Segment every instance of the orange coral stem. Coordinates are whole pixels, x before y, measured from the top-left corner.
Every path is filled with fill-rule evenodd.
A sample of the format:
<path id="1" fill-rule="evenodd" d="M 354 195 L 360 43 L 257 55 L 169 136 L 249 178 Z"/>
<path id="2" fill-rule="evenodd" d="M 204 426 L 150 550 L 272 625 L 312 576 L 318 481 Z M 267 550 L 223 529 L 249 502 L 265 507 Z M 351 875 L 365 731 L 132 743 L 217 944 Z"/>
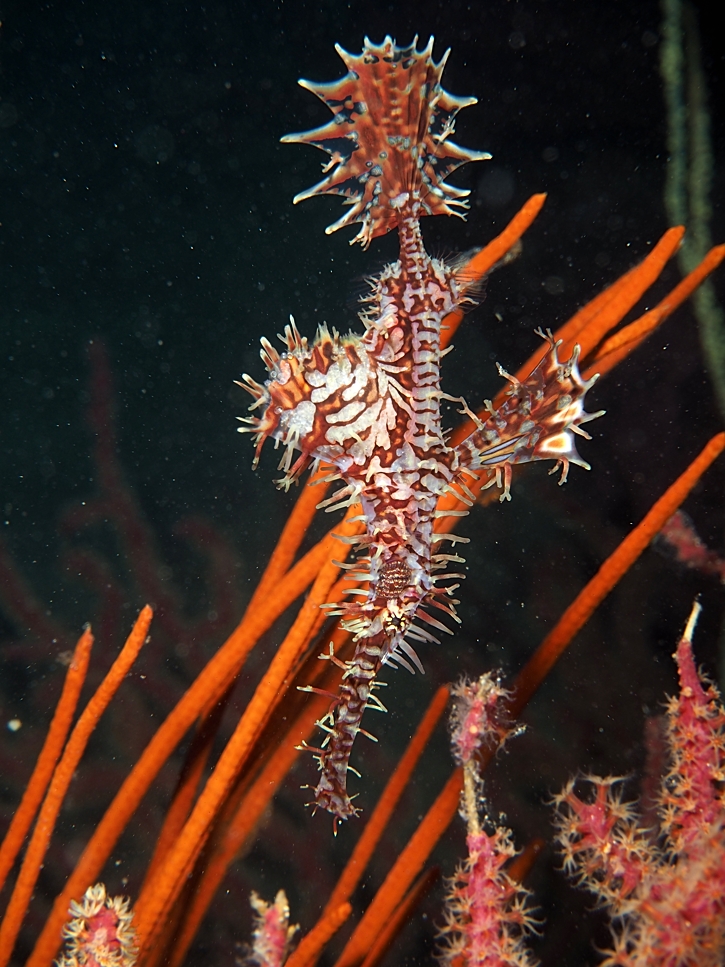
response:
<path id="1" fill-rule="evenodd" d="M 323 566 L 291 630 L 279 648 L 231 737 L 174 846 L 155 876 L 146 886 L 137 903 L 135 925 L 138 931 L 141 946 L 148 949 L 164 915 L 175 899 L 196 857 L 203 846 L 210 827 L 230 790 L 261 729 L 282 697 L 296 667 L 308 644 L 310 633 L 320 618 L 320 605 L 326 601 L 337 573 L 337 567 L 330 562 Z"/>
<path id="2" fill-rule="evenodd" d="M 601 602 L 629 569 L 684 500 L 703 474 L 725 448 L 725 433 L 720 433 L 711 439 L 698 456 L 658 500 L 642 520 L 627 536 L 602 565 L 597 573 L 566 610 L 556 625 L 543 641 L 517 678 L 509 708 L 512 717 L 517 717 L 571 641 Z"/>
<path id="3" fill-rule="evenodd" d="M 334 550 L 341 556 L 340 544 L 329 534 L 296 563 L 254 611 L 248 607 L 240 624 L 203 670 L 159 728 L 124 782 L 94 832 L 67 883 L 57 898 L 26 967 L 43 967 L 53 957 L 59 946 L 60 931 L 66 919 L 70 900 L 83 894 L 89 883 L 93 883 L 123 830 L 161 768 L 201 712 L 219 699 L 235 676 L 259 638 L 305 589 Z M 356 525 L 336 526 L 335 531 L 352 534 Z"/>
<path id="4" fill-rule="evenodd" d="M 646 258 L 591 300 L 555 331 L 555 338 L 564 342 L 559 355 L 562 360 L 568 358 L 575 343 L 580 343 L 583 359 L 601 340 L 622 319 L 660 275 L 667 262 L 678 249 L 685 231 L 682 226 L 668 229 Z M 546 347 L 542 345 L 529 358 L 515 375 L 521 380 L 526 379 L 547 352 Z"/>
<path id="5" fill-rule="evenodd" d="M 518 677 L 509 710 L 512 717 L 517 717 L 567 646 L 598 605 L 634 562 L 685 498 L 705 471 L 725 448 L 725 432 L 714 437 L 687 469 L 656 503 L 642 521 L 624 540 L 567 610 Z M 397 860 L 349 941 L 335 967 L 355 967 L 360 963 L 386 921 L 398 904 L 457 810 L 462 783 L 462 770 L 456 769 L 436 801 Z M 487 761 L 492 753 L 486 753 L 481 757 Z"/>
<path id="6" fill-rule="evenodd" d="M 230 864 L 256 826 L 269 803 L 300 753 L 296 747 L 308 737 L 316 721 L 327 710 L 329 699 L 314 696 L 297 718 L 238 804 L 218 846 L 204 864 L 204 869 L 195 888 L 193 897 L 174 938 L 173 949 L 168 958 L 168 967 L 176 967 L 181 964 L 201 922 Z"/>
<path id="7" fill-rule="evenodd" d="M 141 889 L 142 893 L 146 883 L 153 876 L 176 840 L 190 812 L 215 739 L 220 722 L 227 705 L 229 690 L 222 701 L 215 703 L 208 713 L 202 716 L 184 762 L 173 798 L 165 816 Z"/>
<path id="8" fill-rule="evenodd" d="M 360 967 L 375 967 L 384 957 L 400 931 L 412 912 L 440 877 L 440 870 L 436 867 L 432 867 L 420 876 L 390 917 L 377 937 Z"/>
<path id="9" fill-rule="evenodd" d="M 585 371 L 584 378 L 588 379 L 595 372 L 606 373 L 625 358 L 635 349 L 683 302 L 689 297 L 702 282 L 725 258 L 725 244 L 711 249 L 699 265 L 691 272 L 655 307 L 605 341 L 599 350 L 593 362 Z"/>
<path id="10" fill-rule="evenodd" d="M 457 274 L 459 278 L 464 284 L 474 282 L 482 278 L 516 244 L 538 215 L 547 197 L 544 192 L 531 196 L 502 232 L 475 255 Z M 464 313 L 462 309 L 456 309 L 444 318 L 442 325 L 441 342 L 442 349 L 449 344 L 463 317 Z"/>
<path id="11" fill-rule="evenodd" d="M 363 960 L 393 911 L 398 905 L 427 860 L 432 850 L 457 812 L 463 781 L 461 768 L 456 768 L 397 860 L 347 943 L 335 967 L 356 967 Z"/>
<path id="12" fill-rule="evenodd" d="M 272 589 L 276 589 L 283 577 L 289 570 L 302 541 L 316 512 L 317 504 L 323 500 L 326 488 L 324 485 L 314 486 L 316 480 L 325 474 L 321 471 L 311 478 L 301 492 L 290 515 L 285 524 L 268 564 L 247 608 L 247 612 L 253 612 L 259 604 L 264 604 Z"/>
<path id="13" fill-rule="evenodd" d="M 146 606 L 141 612 L 124 646 L 105 677 L 88 703 L 75 726 L 55 771 L 43 804 L 9 903 L 0 932 L 0 967 L 5 967 L 12 953 L 16 938 L 33 892 L 63 800 L 89 739 L 102 715 L 130 669 L 146 639 L 153 614 L 152 609 Z"/>
<path id="14" fill-rule="evenodd" d="M 2 888 L 45 794 L 57 762 L 62 752 L 75 712 L 86 675 L 94 639 L 88 626 L 77 643 L 66 675 L 62 691 L 44 743 L 18 809 L 14 815 L 0 849 L 0 890 Z"/>
<path id="15" fill-rule="evenodd" d="M 533 866 L 536 860 L 546 845 L 546 840 L 535 836 L 523 849 L 505 868 L 505 872 L 510 879 L 518 883 L 522 883 Z"/>
<path id="16" fill-rule="evenodd" d="M 606 334 L 619 323 L 660 276 L 668 261 L 678 250 L 685 232 L 684 226 L 677 226 L 667 230 L 649 254 L 642 261 L 601 294 L 609 297 L 591 313 L 592 303 L 578 312 L 556 335 L 563 340 L 560 358 L 567 359 L 575 343 L 580 344 L 583 359 L 595 348 Z"/>
<path id="17" fill-rule="evenodd" d="M 415 733 L 388 782 L 359 839 L 323 911 L 323 917 L 340 903 L 349 898 L 361 878 L 399 799 L 403 792 L 420 757 L 448 702 L 449 690 L 445 685 L 437 690 L 417 728 Z"/>
<path id="18" fill-rule="evenodd" d="M 316 961 L 319 955 L 334 934 L 347 920 L 352 910 L 350 902 L 346 902 L 341 904 L 321 918 L 315 926 L 300 942 L 297 948 L 289 957 L 285 963 L 285 967 L 311 967 Z"/>

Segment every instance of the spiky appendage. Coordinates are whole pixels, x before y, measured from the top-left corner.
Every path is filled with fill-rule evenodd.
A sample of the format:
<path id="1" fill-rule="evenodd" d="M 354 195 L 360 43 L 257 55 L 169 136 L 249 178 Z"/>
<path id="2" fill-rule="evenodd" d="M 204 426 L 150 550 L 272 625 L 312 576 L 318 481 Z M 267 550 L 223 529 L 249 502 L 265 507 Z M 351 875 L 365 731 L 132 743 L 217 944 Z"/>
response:
<path id="1" fill-rule="evenodd" d="M 456 98 L 443 90 L 440 83 L 449 50 L 436 65 L 432 57 L 433 37 L 422 51 L 417 51 L 417 35 L 408 47 L 397 47 L 389 35 L 379 46 L 365 38 L 362 54 L 352 55 L 336 44 L 336 50 L 350 72 L 339 81 L 328 83 L 298 82 L 321 99 L 334 114 L 334 119 L 320 128 L 282 138 L 283 143 L 308 143 L 329 153 L 331 160 L 323 169 L 326 176 L 320 183 L 294 197 L 295 204 L 316 195 L 335 194 L 345 197 L 350 210 L 327 229 L 328 234 L 355 222 L 363 225 L 353 241 L 367 247 L 372 239 L 397 227 L 401 199 L 406 198 L 421 203 L 421 214 L 458 214 L 467 208 L 468 191 L 449 185 L 445 179 L 463 163 L 490 159 L 491 154 L 463 148 L 448 140 L 455 128 L 455 117 L 461 109 L 476 103 L 476 97 Z"/>
<path id="2" fill-rule="evenodd" d="M 133 915 L 128 897 L 108 897 L 104 884 L 100 883 L 88 888 L 80 902 L 72 901 L 68 910 L 72 919 L 63 927 L 62 935 L 66 942 L 64 952 L 57 962 L 58 967 L 134 967 L 138 954 L 135 931 L 132 925 Z"/>
<path id="3" fill-rule="evenodd" d="M 368 532 L 365 537 L 351 539 L 365 547 L 366 554 L 349 568 L 347 578 L 358 586 L 346 591 L 356 600 L 326 605 L 329 614 L 340 616 L 342 627 L 353 635 L 357 650 L 349 663 L 337 662 L 344 671 L 339 693 L 320 725 L 327 734 L 321 749 L 314 749 L 322 774 L 315 792 L 315 803 L 334 814 L 336 830 L 339 821 L 358 814 L 345 789 L 350 755 L 357 732 L 373 737 L 359 727 L 367 705 L 386 711 L 373 692 L 381 666 L 395 663 L 413 673 L 424 669 L 410 641 L 440 643 L 433 631 L 452 633 L 431 611 L 459 620 L 453 593 L 462 574 L 449 571 L 450 564 L 463 560 L 455 555 L 431 554 L 437 494 L 414 490 L 410 480 L 418 474 L 398 470 L 387 478 L 382 472 L 377 475 L 379 486 L 362 488 L 362 500 Z M 433 461 L 429 459 L 431 480 L 436 479 Z M 447 479 L 443 475 L 437 485 L 440 491 Z"/>
<path id="4" fill-rule="evenodd" d="M 557 462 L 551 473 L 562 469 L 560 484 L 566 482 L 569 465 L 573 463 L 586 469 L 591 467 L 577 453 L 575 435 L 591 439 L 581 425 L 604 415 L 604 410 L 588 414 L 584 409 L 584 397 L 597 380 L 597 374 L 587 381 L 582 380 L 578 369 L 579 347 L 575 346 L 570 359 L 562 363 L 558 357 L 558 346 L 550 333 L 537 330 L 538 334 L 549 344 L 549 351 L 524 382 L 520 382 L 499 367 L 499 373 L 511 383 L 507 400 L 495 411 L 489 402 L 490 416 L 483 422 L 467 411 L 478 424 L 477 429 L 459 445 L 461 471 L 478 471 L 490 468 L 491 485 L 495 483 L 503 489 L 501 500 L 510 499 L 511 474 L 514 464 L 553 459 Z"/>
<path id="5" fill-rule="evenodd" d="M 356 737 L 359 732 L 376 742 L 374 737 L 360 726 L 364 712 L 369 706 L 384 712 L 388 711 L 374 693 L 376 676 L 382 665 L 387 643 L 385 634 L 364 638 L 357 648 L 353 659 L 343 663 L 332 654 L 319 656 L 331 660 L 345 670 L 338 693 L 326 716 L 316 723 L 326 734 L 320 748 L 315 748 L 304 743 L 300 748 L 312 752 L 318 762 L 321 775 L 314 792 L 313 808 L 321 807 L 333 815 L 333 830 L 336 835 L 339 822 L 360 814 L 347 791 L 347 772 L 354 771 L 349 764 L 350 755 Z"/>
<path id="6" fill-rule="evenodd" d="M 381 683 L 376 678 L 384 665 L 400 665 L 411 673 L 424 670 L 419 658 L 406 637 L 419 641 L 439 641 L 427 628 L 451 632 L 446 626 L 427 612 L 434 606 L 458 621 L 452 591 L 457 585 L 434 586 L 431 569 L 448 567 L 451 559 L 463 560 L 452 555 L 438 555 L 424 568 L 417 561 L 415 575 L 402 558 L 389 556 L 382 567 L 373 545 L 373 558 L 356 562 L 348 578 L 357 582 L 370 581 L 370 590 L 351 589 L 351 593 L 364 595 L 363 601 L 326 605 L 329 614 L 342 616 L 341 625 L 354 636 L 356 647 L 353 659 L 343 663 L 332 652 L 319 656 L 336 664 L 344 671 L 341 684 L 326 716 L 316 724 L 327 734 L 320 748 L 302 746 L 317 757 L 321 775 L 314 792 L 313 806 L 324 808 L 334 816 L 333 827 L 336 833 L 339 822 L 355 816 L 359 813 L 347 791 L 347 772 L 360 775 L 348 764 L 353 745 L 358 732 L 375 741 L 375 737 L 361 727 L 362 716 L 368 707 L 384 712 L 388 711 L 374 692 Z M 440 575 L 447 580 L 459 575 Z M 385 554 L 384 545 L 376 550 Z"/>

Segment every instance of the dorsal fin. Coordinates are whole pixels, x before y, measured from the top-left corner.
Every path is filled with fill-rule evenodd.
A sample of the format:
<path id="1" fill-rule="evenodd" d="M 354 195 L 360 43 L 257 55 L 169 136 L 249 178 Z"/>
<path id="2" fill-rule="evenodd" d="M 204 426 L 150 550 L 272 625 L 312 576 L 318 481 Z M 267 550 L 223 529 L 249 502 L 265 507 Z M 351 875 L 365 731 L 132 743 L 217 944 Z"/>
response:
<path id="1" fill-rule="evenodd" d="M 284 143 L 308 143 L 320 148 L 332 156 L 323 169 L 326 176 L 320 183 L 294 197 L 295 203 L 318 194 L 336 194 L 344 196 L 350 209 L 326 230 L 328 234 L 352 223 L 361 222 L 363 227 L 352 241 L 367 247 L 371 239 L 398 226 L 397 211 L 405 201 L 420 202 L 421 214 L 455 214 L 463 217 L 469 191 L 449 185 L 444 179 L 458 167 L 470 161 L 487 160 L 492 155 L 460 147 L 447 139 L 454 130 L 454 119 L 460 109 L 476 103 L 476 97 L 456 98 L 442 89 L 440 81 L 449 50 L 436 65 L 432 57 L 433 36 L 423 51 L 417 51 L 417 35 L 408 47 L 397 47 L 389 35 L 380 46 L 366 38 L 361 55 L 350 54 L 336 44 L 336 49 L 348 69 L 348 74 L 338 81 L 327 83 L 298 82 L 325 102 L 335 117 L 327 124 L 310 131 L 282 137 Z"/>

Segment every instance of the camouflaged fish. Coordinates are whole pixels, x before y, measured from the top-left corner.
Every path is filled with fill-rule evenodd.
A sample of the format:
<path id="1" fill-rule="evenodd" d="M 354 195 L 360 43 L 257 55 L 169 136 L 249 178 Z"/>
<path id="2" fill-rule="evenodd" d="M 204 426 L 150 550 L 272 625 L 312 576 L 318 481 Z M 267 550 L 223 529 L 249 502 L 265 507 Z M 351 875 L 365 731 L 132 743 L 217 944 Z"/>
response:
<path id="1" fill-rule="evenodd" d="M 476 297 L 463 271 L 427 254 L 421 235 L 420 218 L 430 215 L 464 215 L 469 191 L 451 186 L 446 180 L 461 164 L 490 158 L 490 154 L 462 148 L 451 141 L 457 113 L 477 99 L 454 97 L 440 87 L 447 52 L 437 64 L 433 59 L 433 37 L 422 51 L 417 50 L 417 36 L 409 47 L 398 47 L 389 36 L 379 46 L 366 39 L 360 56 L 336 48 L 349 72 L 341 80 L 325 84 L 299 82 L 331 108 L 333 120 L 318 129 L 284 137 L 283 142 L 311 144 L 328 153 L 323 180 L 294 200 L 332 193 L 345 197 L 346 213 L 326 231 L 361 225 L 354 240 L 366 248 L 375 237 L 398 230 L 400 257 L 373 280 L 360 317 L 365 333 L 342 336 L 322 325 L 311 345 L 291 321 L 284 331 L 282 354 L 263 338 L 261 355 L 269 374 L 263 385 L 244 374 L 244 386 L 255 397 L 244 431 L 256 434 L 255 467 L 263 444 L 269 436 L 284 447 L 282 486 L 287 487 L 309 467 L 326 466 L 343 486 L 321 505 L 333 510 L 359 503 L 366 533 L 356 540 L 358 557 L 349 575 L 361 586 L 349 591 L 356 599 L 331 608 L 354 638 L 355 654 L 345 663 L 341 687 L 321 725 L 327 735 L 315 753 L 321 770 L 314 803 L 333 814 L 335 824 L 359 813 L 346 790 L 350 753 L 367 705 L 384 708 L 374 692 L 382 664 L 398 663 L 411 671 L 423 668 L 411 642 L 437 641 L 435 633 L 449 630 L 437 616 L 457 620 L 453 593 L 462 575 L 449 570 L 464 560 L 456 554 L 434 553 L 436 542 L 452 536 L 433 533 L 439 497 L 451 492 L 469 505 L 472 497 L 465 481 L 481 477 L 502 487 L 502 499 L 508 498 L 512 466 L 528 461 L 554 459 L 563 469 L 564 480 L 570 462 L 587 467 L 576 451 L 575 434 L 588 436 L 579 426 L 598 415 L 584 413 L 583 398 L 594 380 L 582 381 L 577 368 L 578 349 L 562 364 L 551 336 L 547 354 L 523 384 L 515 380 L 506 401 L 483 420 L 474 417 L 475 430 L 457 446 L 449 446 L 441 422 L 441 401 L 445 399 L 440 380 L 442 319 Z"/>

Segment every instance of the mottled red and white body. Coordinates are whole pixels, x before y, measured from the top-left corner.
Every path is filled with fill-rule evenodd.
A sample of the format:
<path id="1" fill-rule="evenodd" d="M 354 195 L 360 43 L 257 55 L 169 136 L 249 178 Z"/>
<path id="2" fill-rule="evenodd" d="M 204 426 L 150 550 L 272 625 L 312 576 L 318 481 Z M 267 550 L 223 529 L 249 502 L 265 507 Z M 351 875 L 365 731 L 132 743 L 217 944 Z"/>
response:
<path id="1" fill-rule="evenodd" d="M 401 256 L 374 280 L 361 319 L 366 332 L 344 336 L 321 326 L 311 346 L 292 321 L 285 331 L 282 355 L 263 338 L 261 355 L 270 374 L 263 385 L 244 375 L 244 385 L 255 398 L 249 422 L 258 442 L 255 463 L 268 436 L 286 447 L 281 463 L 286 488 L 311 464 L 331 466 L 344 487 L 323 504 L 328 510 L 360 503 L 367 532 L 359 540 L 354 580 L 368 586 L 350 590 L 358 599 L 332 608 L 356 642 L 355 655 L 346 664 L 340 691 L 322 725 L 328 735 L 316 753 L 322 771 L 314 800 L 338 820 L 357 814 L 345 788 L 350 752 L 367 704 L 381 705 L 373 693 L 380 666 L 392 662 L 423 670 L 410 641 L 437 641 L 433 631 L 449 631 L 434 613 L 456 618 L 453 592 L 460 574 L 447 572 L 461 557 L 433 553 L 438 498 L 452 490 L 466 502 L 465 476 L 501 480 L 507 498 L 513 464 L 554 457 L 566 470 L 570 461 L 586 466 L 577 454 L 573 435 L 587 418 L 582 401 L 589 384 L 579 379 L 575 353 L 565 365 L 558 362 L 555 344 L 524 384 L 513 382 L 508 400 L 456 448 L 447 445 L 441 424 L 441 321 L 460 304 L 473 302 L 465 276 L 425 252 L 419 220 L 429 214 L 461 214 L 468 192 L 445 183 L 445 178 L 462 163 L 491 157 L 450 143 L 456 112 L 476 100 L 455 98 L 443 91 L 439 82 L 447 55 L 437 65 L 432 58 L 432 38 L 424 51 L 397 47 L 388 36 L 380 46 L 367 41 L 359 57 L 337 48 L 350 73 L 332 85 L 300 82 L 328 104 L 335 118 L 324 127 L 282 140 L 312 144 L 330 153 L 326 179 L 294 201 L 324 193 L 343 194 L 350 209 L 328 232 L 357 221 L 363 225 L 355 239 L 365 247 L 376 236 L 398 229 Z"/>

